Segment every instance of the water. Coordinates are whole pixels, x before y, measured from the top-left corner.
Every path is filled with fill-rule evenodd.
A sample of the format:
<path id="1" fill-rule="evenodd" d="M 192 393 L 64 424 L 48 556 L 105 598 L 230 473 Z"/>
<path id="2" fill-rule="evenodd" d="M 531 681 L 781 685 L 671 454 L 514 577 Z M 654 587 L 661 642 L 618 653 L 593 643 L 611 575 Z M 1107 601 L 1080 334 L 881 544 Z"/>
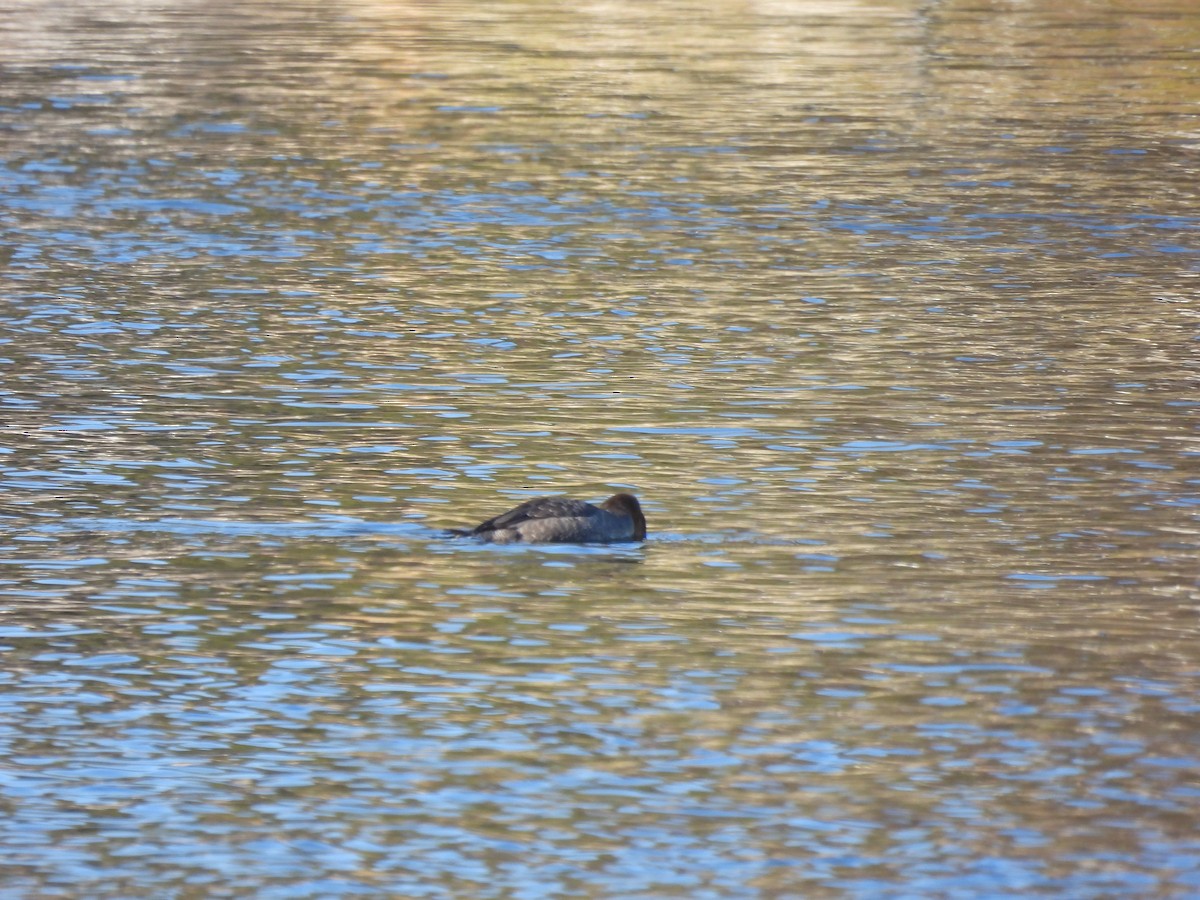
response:
<path id="1" fill-rule="evenodd" d="M 236 6 L 11 3 L 0 19 L 0 405 L 0 895 L 18 897 L 789 897 L 1192 896 L 1200 889 L 1198 340 L 1200 16 L 1189 4 L 884 2 L 739 5 L 254 3 Z M 651 540 L 617 547 L 488 547 L 442 537 L 532 495 L 562 492 L 595 500 L 622 488 L 644 499 Z"/>

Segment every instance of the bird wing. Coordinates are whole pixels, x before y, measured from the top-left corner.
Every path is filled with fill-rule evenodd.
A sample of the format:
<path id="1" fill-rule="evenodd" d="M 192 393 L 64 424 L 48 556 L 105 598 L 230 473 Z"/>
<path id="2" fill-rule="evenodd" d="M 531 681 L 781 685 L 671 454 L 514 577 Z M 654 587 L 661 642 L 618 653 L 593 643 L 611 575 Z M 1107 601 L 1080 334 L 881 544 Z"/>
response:
<path id="1" fill-rule="evenodd" d="M 497 530 L 514 527 L 524 522 L 536 519 L 584 517 L 595 514 L 596 509 L 586 502 L 574 499 L 554 497 L 543 497 L 532 499 L 484 522 L 472 529 L 469 534 L 474 535 L 485 534 Z"/>

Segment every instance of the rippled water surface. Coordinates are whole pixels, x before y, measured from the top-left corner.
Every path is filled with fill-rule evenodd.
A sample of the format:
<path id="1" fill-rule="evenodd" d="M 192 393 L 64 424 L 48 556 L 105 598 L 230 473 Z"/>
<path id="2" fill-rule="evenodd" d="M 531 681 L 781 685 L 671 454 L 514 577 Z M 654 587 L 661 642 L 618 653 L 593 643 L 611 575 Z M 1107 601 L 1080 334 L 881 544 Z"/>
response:
<path id="1" fill-rule="evenodd" d="M 0 895 L 16 897 L 1185 897 L 1200 894 L 1200 54 L 1200 11 L 1189 0 L 679 3 L 51 3 L 17 0 L 0 6 Z M 644 545 L 492 547 L 442 536 L 539 493 L 601 498 L 617 489 L 637 492 L 651 523 Z"/>

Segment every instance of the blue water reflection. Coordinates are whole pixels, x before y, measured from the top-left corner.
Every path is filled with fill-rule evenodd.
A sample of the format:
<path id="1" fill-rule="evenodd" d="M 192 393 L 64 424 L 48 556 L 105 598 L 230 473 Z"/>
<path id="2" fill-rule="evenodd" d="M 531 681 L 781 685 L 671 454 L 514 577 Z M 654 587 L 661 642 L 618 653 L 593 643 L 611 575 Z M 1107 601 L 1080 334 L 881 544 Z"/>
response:
<path id="1" fill-rule="evenodd" d="M 768 628 L 777 635 L 767 655 L 752 660 L 727 633 L 705 664 L 693 653 L 709 640 L 675 610 L 561 618 L 561 607 L 522 603 L 529 597 L 481 584 L 472 593 L 483 607 L 447 606 L 418 640 L 371 632 L 370 619 L 386 623 L 382 597 L 351 624 L 298 608 L 257 611 L 239 624 L 215 611 L 196 617 L 167 611 L 143 635 L 158 638 L 154 653 L 44 652 L 30 662 L 56 668 L 17 677 L 22 706 L 6 709 L 5 721 L 23 720 L 31 703 L 57 740 L 51 746 L 24 738 L 10 753 L 6 791 L 22 800 L 9 830 L 30 847 L 65 842 L 76 849 L 52 858 L 54 877 L 84 883 L 102 877 L 139 883 L 152 872 L 186 874 L 188 883 L 261 891 L 559 891 L 601 882 L 635 894 L 683 889 L 742 895 L 752 882 L 823 885 L 864 893 L 914 876 L 932 891 L 1007 889 L 1030 880 L 1085 893 L 1151 883 L 1140 864 L 1170 851 L 1171 835 L 1145 831 L 1142 807 L 1186 816 L 1195 798 L 1186 788 L 1144 795 L 1156 771 L 1189 763 L 1151 757 L 1137 731 L 1145 696 L 1172 697 L 1172 684 L 1125 679 L 1102 688 L 1051 689 L 1038 709 L 1016 701 L 1033 685 L 1052 686 L 1066 674 L 1052 665 L 1023 662 L 1016 647 L 974 660 L 931 634 L 896 634 L 896 618 L 858 615 L 852 632 L 821 632 L 820 642 L 840 653 L 863 653 L 864 640 L 916 642 L 933 651 L 929 664 L 885 663 L 891 652 L 837 660 L 788 661 L 815 633 L 781 634 L 770 618 L 728 615 L 724 629 Z M 1099 807 L 1110 809 L 1108 829 L 1122 829 L 1122 806 L 1138 839 L 1113 873 L 1060 877 L 1039 852 L 1061 840 L 1045 827 L 1085 828 Z M 44 637 L 81 642 L 87 633 L 58 626 L 41 635 L 5 634 L 7 641 Z M 987 824 L 993 850 L 981 852 L 962 822 Z M 1042 827 L 1031 827 L 1028 802 L 1058 810 Z M 103 815 L 103 837 L 73 831 Z M 51 782 L 36 776 L 48 766 L 58 773 Z"/>
<path id="2" fill-rule="evenodd" d="M 1190 58 L 1200 18 L 1183 0 L 1116 12 L 1085 3 L 786 4 L 718 9 L 445 3 L 423 8 L 291 1 L 223 9 L 23 5 L 8 11 L 0 94 L 0 856 L 12 896 L 419 897 L 1185 896 L 1197 892 L 1197 517 L 1194 281 L 1200 268 Z M 497 547 L 445 535 L 528 496 L 564 492 L 594 500 L 622 488 L 644 498 L 651 539 L 628 546 Z"/>

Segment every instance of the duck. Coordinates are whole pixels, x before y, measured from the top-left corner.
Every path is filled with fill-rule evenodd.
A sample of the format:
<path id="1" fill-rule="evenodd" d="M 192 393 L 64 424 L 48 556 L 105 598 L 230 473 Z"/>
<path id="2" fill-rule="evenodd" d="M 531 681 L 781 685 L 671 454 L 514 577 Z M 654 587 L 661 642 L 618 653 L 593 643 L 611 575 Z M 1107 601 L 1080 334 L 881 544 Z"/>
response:
<path id="1" fill-rule="evenodd" d="M 638 499 L 630 493 L 616 493 L 597 506 L 581 500 L 555 496 L 533 498 L 470 529 L 448 529 L 451 535 L 465 537 L 475 537 L 487 542 L 502 544 L 515 543 L 608 543 L 642 541 L 646 538 L 646 521 Z"/>

